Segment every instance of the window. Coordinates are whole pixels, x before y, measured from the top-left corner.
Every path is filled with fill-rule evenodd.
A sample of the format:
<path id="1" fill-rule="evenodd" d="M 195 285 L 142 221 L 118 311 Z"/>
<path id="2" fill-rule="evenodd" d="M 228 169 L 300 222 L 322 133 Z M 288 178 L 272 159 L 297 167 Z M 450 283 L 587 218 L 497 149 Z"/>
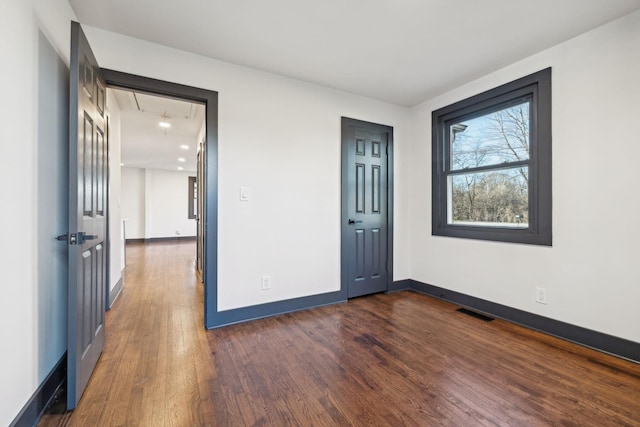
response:
<path id="1" fill-rule="evenodd" d="M 551 69 L 549 68 L 432 112 L 432 151 L 433 155 L 432 206 L 432 235 L 543 245 L 550 246 L 552 241 L 551 228 Z"/>
<path id="2" fill-rule="evenodd" d="M 196 215 L 198 211 L 197 206 L 197 184 L 196 177 L 190 176 L 188 179 L 188 198 L 189 202 L 188 209 L 188 219 L 196 219 Z"/>

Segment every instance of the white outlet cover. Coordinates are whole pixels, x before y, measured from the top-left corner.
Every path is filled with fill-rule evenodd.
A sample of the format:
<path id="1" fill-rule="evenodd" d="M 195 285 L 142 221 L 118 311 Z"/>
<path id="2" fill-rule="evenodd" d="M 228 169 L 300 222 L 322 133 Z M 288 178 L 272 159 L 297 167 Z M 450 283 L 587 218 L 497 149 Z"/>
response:
<path id="1" fill-rule="evenodd" d="M 537 303 L 546 304 L 547 304 L 547 290 L 544 288 L 537 287 L 536 290 L 536 294 L 535 299 Z"/>
<path id="2" fill-rule="evenodd" d="M 262 276 L 262 280 L 261 287 L 262 290 L 267 290 L 271 289 L 271 276 Z"/>

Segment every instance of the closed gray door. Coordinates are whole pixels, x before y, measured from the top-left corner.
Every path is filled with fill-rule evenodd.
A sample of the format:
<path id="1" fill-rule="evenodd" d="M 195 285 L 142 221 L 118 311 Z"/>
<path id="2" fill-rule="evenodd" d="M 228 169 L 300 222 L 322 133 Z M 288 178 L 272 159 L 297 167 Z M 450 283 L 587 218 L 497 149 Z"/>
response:
<path id="1" fill-rule="evenodd" d="M 388 146 L 392 131 L 389 127 L 343 118 L 342 124 L 342 258 L 343 280 L 347 280 L 348 298 L 385 291 L 388 289 L 388 178 Z"/>
<path id="2" fill-rule="evenodd" d="M 104 347 L 105 333 L 105 307 L 107 259 L 106 250 L 108 144 L 105 123 L 105 84 L 100 75 L 100 70 L 85 36 L 79 24 L 73 22 L 71 35 L 70 96 L 70 123 L 69 236 L 68 344 L 67 409 L 74 409 L 80 399 Z"/>

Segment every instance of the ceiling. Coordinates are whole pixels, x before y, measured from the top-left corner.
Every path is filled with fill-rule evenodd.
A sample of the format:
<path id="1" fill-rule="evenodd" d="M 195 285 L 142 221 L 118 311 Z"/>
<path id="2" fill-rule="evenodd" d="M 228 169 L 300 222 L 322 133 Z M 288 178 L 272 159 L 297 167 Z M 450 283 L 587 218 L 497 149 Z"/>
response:
<path id="1" fill-rule="evenodd" d="M 225 61 L 258 69 L 409 107 L 615 19 L 640 8 L 640 0 L 321 0 L 179 0 L 70 0 L 70 4 L 81 23 Z"/>
<path id="2" fill-rule="evenodd" d="M 192 172 L 196 172 L 196 160 L 198 136 L 204 122 L 205 114 L 205 109 L 204 105 L 141 93 L 109 88 L 113 94 L 120 110 L 121 118 L 121 163 L 126 167 L 172 170 L 181 170 Z M 170 128 L 163 128 L 158 124 L 165 119 L 170 124 Z"/>

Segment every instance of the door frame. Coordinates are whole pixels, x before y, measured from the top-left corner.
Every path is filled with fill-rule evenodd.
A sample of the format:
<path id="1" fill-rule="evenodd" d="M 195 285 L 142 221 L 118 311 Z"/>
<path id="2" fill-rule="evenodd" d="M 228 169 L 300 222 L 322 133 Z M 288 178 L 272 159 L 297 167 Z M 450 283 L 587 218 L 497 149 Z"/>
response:
<path id="1" fill-rule="evenodd" d="M 387 235 L 387 253 L 386 257 L 387 273 L 387 293 L 393 290 L 393 262 L 394 186 L 394 167 L 393 146 L 394 142 L 393 127 L 346 117 L 342 116 L 341 121 L 341 292 L 348 298 L 348 274 L 349 264 L 346 256 L 348 247 L 346 238 L 350 235 L 351 226 L 348 225 L 349 214 L 348 209 L 348 136 L 350 127 L 358 127 L 379 132 L 386 132 L 388 136 L 387 167 L 387 219 L 386 223 Z"/>
<path id="2" fill-rule="evenodd" d="M 214 318 L 217 312 L 217 273 L 218 209 L 218 92 L 126 73 L 102 68 L 101 70 L 107 87 L 137 91 L 182 100 L 191 101 L 206 105 L 205 126 L 206 132 L 205 139 L 206 151 L 205 149 L 204 188 L 205 194 L 203 219 L 204 223 L 203 267 L 204 297 L 204 327 L 209 328 L 215 323 Z"/>

